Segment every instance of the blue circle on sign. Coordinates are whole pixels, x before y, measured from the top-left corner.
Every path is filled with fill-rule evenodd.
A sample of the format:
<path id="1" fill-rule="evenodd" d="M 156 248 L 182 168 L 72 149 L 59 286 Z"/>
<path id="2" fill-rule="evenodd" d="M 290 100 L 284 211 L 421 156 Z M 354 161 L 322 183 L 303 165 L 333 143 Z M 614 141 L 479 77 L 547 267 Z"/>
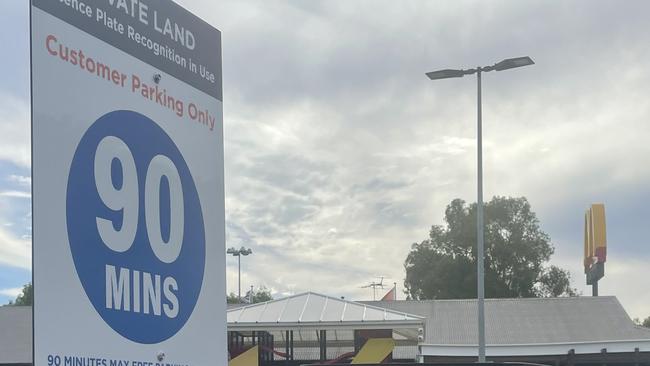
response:
<path id="1" fill-rule="evenodd" d="M 152 119 L 132 111 L 120 110 L 105 114 L 92 124 L 83 136 L 74 154 L 68 178 L 66 205 L 67 228 L 70 247 L 76 271 L 87 296 L 103 320 L 118 333 L 135 342 L 146 344 L 158 343 L 170 338 L 182 328 L 192 314 L 201 290 L 205 264 L 205 236 L 202 211 L 194 181 L 185 160 L 171 138 Z M 124 210 L 111 203 L 112 209 L 103 201 L 97 188 L 95 162 L 98 145 L 107 137 L 121 140 L 132 155 L 137 175 L 137 227 L 132 245 L 120 252 L 112 249 L 104 242 L 100 233 L 99 222 L 108 220 L 116 233 L 126 226 Z M 170 178 L 165 175 L 160 176 L 157 193 L 159 212 L 145 213 L 145 183 L 150 162 L 160 155 L 166 157 L 177 170 L 182 194 L 183 229 L 180 251 L 173 261 L 158 259 L 150 242 L 150 230 L 160 230 L 156 235 L 162 239 L 162 248 L 169 243 L 174 220 L 181 214 L 172 211 L 173 203 L 180 201 L 171 197 Z M 108 165 L 111 188 L 117 196 L 130 188 L 124 175 L 125 163 L 116 157 Z M 146 215 L 159 215 L 159 227 L 148 228 Z M 126 153 L 122 150 L 117 155 Z"/>

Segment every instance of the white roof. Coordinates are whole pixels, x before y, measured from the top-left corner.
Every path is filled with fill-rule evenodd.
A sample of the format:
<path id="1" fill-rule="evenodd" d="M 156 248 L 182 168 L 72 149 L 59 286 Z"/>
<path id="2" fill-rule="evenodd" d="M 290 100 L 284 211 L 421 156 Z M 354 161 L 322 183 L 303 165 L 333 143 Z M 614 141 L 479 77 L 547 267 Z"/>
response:
<path id="1" fill-rule="evenodd" d="M 228 330 L 243 330 L 266 329 L 272 328 L 288 330 L 293 329 L 326 329 L 330 328 L 343 329 L 382 329 L 409 328 L 422 326 L 425 321 L 423 317 L 402 312 L 354 302 L 311 292 L 307 292 L 281 299 L 229 309 L 227 313 Z"/>

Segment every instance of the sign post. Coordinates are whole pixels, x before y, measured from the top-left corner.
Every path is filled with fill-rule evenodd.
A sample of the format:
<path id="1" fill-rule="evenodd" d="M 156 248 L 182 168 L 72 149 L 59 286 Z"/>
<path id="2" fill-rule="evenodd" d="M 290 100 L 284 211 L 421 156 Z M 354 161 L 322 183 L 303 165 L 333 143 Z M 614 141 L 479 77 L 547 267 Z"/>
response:
<path id="1" fill-rule="evenodd" d="M 170 0 L 76 0 L 68 1 L 32 0 L 31 17 L 33 232 L 34 335 L 34 366 L 194 366 L 226 364 L 224 214 L 221 48 L 220 32 Z"/>

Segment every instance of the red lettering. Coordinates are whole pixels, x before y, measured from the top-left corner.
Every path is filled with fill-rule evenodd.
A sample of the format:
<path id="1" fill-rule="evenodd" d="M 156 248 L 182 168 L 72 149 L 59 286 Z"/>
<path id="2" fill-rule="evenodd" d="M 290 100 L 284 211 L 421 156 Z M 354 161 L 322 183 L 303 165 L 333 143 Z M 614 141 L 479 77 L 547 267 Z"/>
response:
<path id="1" fill-rule="evenodd" d="M 69 60 L 72 65 L 77 65 L 77 51 L 73 50 L 71 51 L 70 52 L 70 56 Z M 66 48 L 67 50 L 67 47 Z"/>
<path id="2" fill-rule="evenodd" d="M 79 67 L 80 65 L 81 69 L 84 69 L 84 64 L 85 54 L 84 56 L 83 51 L 79 50 Z"/>
<path id="3" fill-rule="evenodd" d="M 188 107 L 188 114 L 192 120 L 197 118 L 197 108 L 195 104 L 194 103 L 190 103 Z"/>
<path id="4" fill-rule="evenodd" d="M 91 58 L 87 58 L 86 61 L 86 68 L 89 72 L 94 73 L 96 68 L 95 68 L 96 66 L 94 60 Z"/>
<path id="5" fill-rule="evenodd" d="M 48 35 L 46 38 L 46 47 L 48 51 L 51 55 L 56 56 L 57 54 L 57 52 L 51 48 L 50 47 L 50 43 L 53 42 L 58 42 L 57 38 L 53 35 Z"/>
<path id="6" fill-rule="evenodd" d="M 137 76 L 132 74 L 132 78 L 131 76 L 132 82 L 132 92 L 134 92 L 139 89 L 141 85 L 140 80 Z"/>

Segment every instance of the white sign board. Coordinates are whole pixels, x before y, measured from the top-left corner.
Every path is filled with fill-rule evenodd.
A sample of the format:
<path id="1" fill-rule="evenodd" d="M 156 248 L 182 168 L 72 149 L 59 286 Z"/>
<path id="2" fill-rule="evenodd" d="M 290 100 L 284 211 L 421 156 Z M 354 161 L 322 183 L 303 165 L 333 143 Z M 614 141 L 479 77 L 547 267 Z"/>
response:
<path id="1" fill-rule="evenodd" d="M 197 366 L 226 364 L 223 148 L 220 32 L 169 0 L 32 0 L 31 13 L 32 105 L 34 337 L 34 366 Z"/>

